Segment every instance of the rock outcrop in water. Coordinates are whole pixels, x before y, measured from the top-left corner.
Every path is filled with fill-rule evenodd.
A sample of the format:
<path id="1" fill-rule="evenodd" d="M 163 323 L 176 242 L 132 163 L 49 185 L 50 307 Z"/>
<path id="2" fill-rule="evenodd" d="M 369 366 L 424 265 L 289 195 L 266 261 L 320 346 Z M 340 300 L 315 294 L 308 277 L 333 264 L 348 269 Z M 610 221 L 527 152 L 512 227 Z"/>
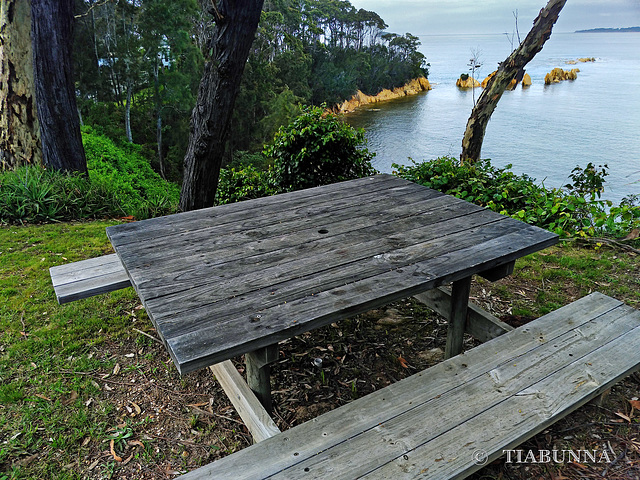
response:
<path id="1" fill-rule="evenodd" d="M 384 89 L 376 95 L 367 95 L 358 90 L 350 99 L 336 105 L 332 110 L 337 113 L 347 113 L 352 112 L 358 107 L 369 104 L 403 97 L 417 94 L 421 92 L 431 90 L 432 87 L 427 79 L 423 77 L 420 77 L 412 80 L 403 86 L 392 90 L 388 89 Z"/>
<path id="2" fill-rule="evenodd" d="M 523 87 L 531 86 L 532 83 L 530 75 L 525 72 L 522 77 L 521 83 Z M 482 81 L 481 86 L 482 88 L 486 88 L 488 81 L 496 74 L 496 70 L 490 74 Z M 511 90 L 515 89 L 515 88 L 520 81 L 515 77 L 510 83 L 507 89 Z"/>
<path id="3" fill-rule="evenodd" d="M 579 58 L 576 60 L 570 60 L 565 62 L 565 64 L 573 65 L 579 63 L 594 62 L 597 60 L 593 57 L 582 57 L 584 58 Z"/>
<path id="4" fill-rule="evenodd" d="M 466 74 L 464 74 L 459 77 L 456 82 L 456 86 L 460 88 L 474 88 L 479 87 L 481 86 L 480 82 L 479 82 L 472 77 Z"/>
<path id="5" fill-rule="evenodd" d="M 545 75 L 545 85 L 556 83 L 566 80 L 574 80 L 577 78 L 577 74 L 580 70 L 579 69 L 563 70 L 562 68 L 556 67 L 550 72 Z"/>

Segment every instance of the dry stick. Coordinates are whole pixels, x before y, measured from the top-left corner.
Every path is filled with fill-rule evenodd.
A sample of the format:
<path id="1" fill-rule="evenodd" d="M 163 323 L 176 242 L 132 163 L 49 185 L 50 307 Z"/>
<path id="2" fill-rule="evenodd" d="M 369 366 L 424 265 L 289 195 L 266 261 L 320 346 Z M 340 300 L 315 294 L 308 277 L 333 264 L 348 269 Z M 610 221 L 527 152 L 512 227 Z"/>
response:
<path id="1" fill-rule="evenodd" d="M 626 445 L 622 453 L 620 454 L 606 467 L 602 473 L 602 477 L 606 477 L 606 475 L 610 468 L 615 465 L 623 458 L 626 456 L 628 449 Z"/>
<path id="2" fill-rule="evenodd" d="M 162 345 L 164 345 L 164 343 L 159 339 L 151 335 L 136 328 L 133 328 L 133 330 L 149 338 Z"/>

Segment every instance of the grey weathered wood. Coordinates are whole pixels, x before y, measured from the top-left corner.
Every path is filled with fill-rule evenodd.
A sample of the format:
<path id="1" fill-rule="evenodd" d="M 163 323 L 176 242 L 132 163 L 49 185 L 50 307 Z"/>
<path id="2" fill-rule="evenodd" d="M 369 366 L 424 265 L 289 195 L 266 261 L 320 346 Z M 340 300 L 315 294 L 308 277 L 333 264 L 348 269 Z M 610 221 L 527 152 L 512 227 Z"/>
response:
<path id="1" fill-rule="evenodd" d="M 452 287 L 450 314 L 448 320 L 447 340 L 445 350 L 445 360 L 461 353 L 463 349 L 463 338 L 467 321 L 467 309 L 471 283 L 471 276 L 453 282 Z"/>
<path id="2" fill-rule="evenodd" d="M 230 360 L 225 361 L 211 366 L 210 369 L 213 373 L 251 434 L 256 444 L 279 433 L 280 431 L 275 423 L 258 399 L 238 372 Z"/>
<path id="3" fill-rule="evenodd" d="M 129 278 L 120 260 L 116 254 L 112 254 L 50 268 L 50 274 L 58 302 L 61 304 L 124 288 L 131 286 Z"/>
<path id="4" fill-rule="evenodd" d="M 520 256 L 530 252 L 504 252 L 504 244 L 519 239 L 520 233 L 514 232 L 515 238 L 508 235 L 483 241 L 473 241 L 465 248 L 448 253 L 445 246 L 436 258 L 395 269 L 384 259 L 370 259 L 383 269 L 361 280 L 337 286 L 285 303 L 278 303 L 268 308 L 261 306 L 273 296 L 269 291 L 264 292 L 253 314 L 245 304 L 239 312 L 233 312 L 233 305 L 222 302 L 220 306 L 221 313 L 215 325 L 206 326 L 168 338 L 170 352 L 180 352 L 175 364 L 183 371 L 193 370 L 217 361 L 268 345 L 292 336 L 383 305 L 468 276 L 485 267 L 490 268 L 497 255 Z M 247 321 L 256 313 L 261 313 L 261 322 L 257 325 Z M 217 334 L 215 347 L 204 339 Z M 190 321 L 188 311 L 182 315 L 185 321 Z M 221 331 L 227 332 L 221 336 Z"/>
<path id="5" fill-rule="evenodd" d="M 266 212 L 288 211 L 335 199 L 337 193 L 344 194 L 345 188 L 344 183 L 348 183 L 348 196 L 355 196 L 375 190 L 385 194 L 392 189 L 397 189 L 398 185 L 394 178 L 388 175 L 379 175 L 371 177 L 267 197 L 224 205 L 216 207 L 184 212 L 178 216 L 172 215 L 130 223 L 115 229 L 107 227 L 107 233 L 112 242 L 116 242 L 121 245 L 152 240 L 161 236 L 170 236 L 205 228 L 213 225 L 217 226 L 232 223 L 241 223 L 248 220 L 253 221 L 257 217 L 263 217 Z M 272 218 L 269 223 L 273 222 Z"/>
<path id="6" fill-rule="evenodd" d="M 383 175 L 306 191 L 166 217 L 107 228 L 109 236 L 160 336 L 164 339 L 181 374 L 272 344 L 296 334 L 434 287 L 495 268 L 557 242 L 556 235 L 392 176 Z M 250 322 L 259 313 L 261 322 Z"/>
<path id="7" fill-rule="evenodd" d="M 513 261 L 494 268 L 480 273 L 482 277 L 490 281 L 496 281 L 506 277 L 512 274 L 515 266 L 515 261 Z"/>
<path id="8" fill-rule="evenodd" d="M 640 366 L 640 313 L 602 294 L 595 293 L 582 299 L 433 367 L 248 448 L 184 475 L 183 479 L 208 478 L 262 479 L 267 478 L 331 478 L 335 479 L 370 478 L 463 478 L 482 467 L 474 464 L 472 455 L 475 450 L 484 449 L 492 460 L 501 455 L 503 449 L 514 447 L 568 413 Z"/>
<path id="9" fill-rule="evenodd" d="M 270 379 L 270 364 L 278 360 L 278 352 L 277 343 L 245 354 L 245 360 L 248 385 L 268 413 L 272 413 L 272 403 Z"/>
<path id="10" fill-rule="evenodd" d="M 501 321 L 496 317 L 473 303 L 469 301 L 467 311 L 467 322 L 465 328 L 465 332 L 481 342 L 486 342 L 509 331 L 513 330 L 513 327 Z M 444 317 L 449 318 L 451 314 L 451 290 L 444 287 L 440 287 L 420 293 L 413 297 Z"/>

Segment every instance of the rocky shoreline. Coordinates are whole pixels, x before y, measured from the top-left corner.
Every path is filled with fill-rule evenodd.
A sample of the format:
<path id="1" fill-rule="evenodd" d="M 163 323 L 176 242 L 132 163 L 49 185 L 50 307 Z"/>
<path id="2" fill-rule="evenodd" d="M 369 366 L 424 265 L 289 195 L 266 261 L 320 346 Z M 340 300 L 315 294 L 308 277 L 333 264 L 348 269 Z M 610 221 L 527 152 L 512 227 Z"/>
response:
<path id="1" fill-rule="evenodd" d="M 358 90 L 350 99 L 336 105 L 331 109 L 335 113 L 349 113 L 354 111 L 359 107 L 366 105 L 399 98 L 420 93 L 426 91 L 433 89 L 428 80 L 424 77 L 420 77 L 407 82 L 404 86 L 393 89 L 384 89 L 375 95 L 367 95 Z"/>

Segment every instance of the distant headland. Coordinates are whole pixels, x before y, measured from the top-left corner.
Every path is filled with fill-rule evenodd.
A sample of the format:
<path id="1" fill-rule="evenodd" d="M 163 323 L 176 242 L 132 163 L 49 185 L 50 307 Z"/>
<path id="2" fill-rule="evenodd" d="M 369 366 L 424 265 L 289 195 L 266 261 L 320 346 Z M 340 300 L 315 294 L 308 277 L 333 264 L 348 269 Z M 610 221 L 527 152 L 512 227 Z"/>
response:
<path id="1" fill-rule="evenodd" d="M 598 28 L 583 30 L 578 30 L 574 33 L 609 33 L 613 32 L 617 33 L 640 32 L 640 25 L 635 27 L 617 28 Z"/>

